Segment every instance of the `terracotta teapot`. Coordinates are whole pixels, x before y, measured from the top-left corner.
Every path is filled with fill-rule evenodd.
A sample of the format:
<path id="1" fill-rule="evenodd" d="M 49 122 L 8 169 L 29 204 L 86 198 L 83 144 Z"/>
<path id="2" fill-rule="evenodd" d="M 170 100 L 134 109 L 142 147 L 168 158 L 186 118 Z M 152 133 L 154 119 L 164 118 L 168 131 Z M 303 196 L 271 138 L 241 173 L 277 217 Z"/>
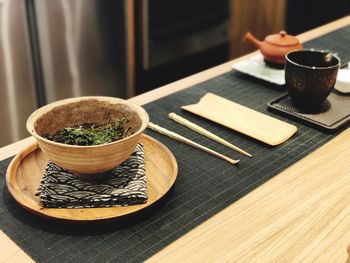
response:
<path id="1" fill-rule="evenodd" d="M 266 62 L 269 62 L 273 64 L 280 65 L 284 65 L 285 61 L 285 54 L 289 52 L 289 51 L 302 49 L 302 45 L 296 37 L 289 35 L 284 31 L 281 31 L 277 34 L 273 34 L 266 37 L 264 41 L 260 41 L 253 36 L 250 32 L 247 32 L 243 39 L 246 41 L 252 43 L 260 50 Z"/>

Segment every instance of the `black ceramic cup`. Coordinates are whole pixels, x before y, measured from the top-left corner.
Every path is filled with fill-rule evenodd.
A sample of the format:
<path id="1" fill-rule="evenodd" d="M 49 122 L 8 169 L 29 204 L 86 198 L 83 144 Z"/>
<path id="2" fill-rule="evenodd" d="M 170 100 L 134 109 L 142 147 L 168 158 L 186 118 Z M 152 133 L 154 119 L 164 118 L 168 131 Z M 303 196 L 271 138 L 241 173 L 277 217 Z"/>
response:
<path id="1" fill-rule="evenodd" d="M 335 55 L 327 51 L 315 50 L 312 49 L 308 50 L 302 50 L 292 51 L 286 54 L 285 59 L 286 60 L 285 67 L 285 75 L 286 87 L 294 106 L 298 108 L 311 110 L 320 108 L 322 104 L 333 89 L 335 84 L 338 71 L 340 64 L 340 59 Z"/>

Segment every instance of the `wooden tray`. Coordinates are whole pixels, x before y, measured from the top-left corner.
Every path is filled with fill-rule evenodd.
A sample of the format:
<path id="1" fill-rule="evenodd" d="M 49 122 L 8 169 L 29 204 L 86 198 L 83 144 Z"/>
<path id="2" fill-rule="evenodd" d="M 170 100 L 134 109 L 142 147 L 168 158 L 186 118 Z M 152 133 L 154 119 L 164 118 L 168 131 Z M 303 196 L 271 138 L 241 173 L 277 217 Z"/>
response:
<path id="1" fill-rule="evenodd" d="M 211 93 L 206 93 L 197 104 L 182 106 L 182 109 L 186 110 L 207 119 L 217 123 L 265 143 L 273 146 L 282 143 L 288 139 L 297 131 L 297 127 L 246 107 Z"/>
<path id="2" fill-rule="evenodd" d="M 45 157 L 36 143 L 30 145 L 24 149 L 13 159 L 8 168 L 6 176 L 6 180 L 7 186 L 11 194 L 20 205 L 29 211 L 42 216 L 54 219 L 61 219 L 71 221 L 92 221 L 109 219 L 122 217 L 139 211 L 152 205 L 167 193 L 173 185 L 177 176 L 178 168 L 176 160 L 171 151 L 158 141 L 146 135 L 142 134 L 141 141 L 144 145 L 148 193 L 148 200 L 146 204 L 123 207 L 95 208 L 85 208 L 81 209 L 73 208 L 44 208 L 39 205 L 40 198 L 34 195 L 39 185 L 48 159 Z"/>

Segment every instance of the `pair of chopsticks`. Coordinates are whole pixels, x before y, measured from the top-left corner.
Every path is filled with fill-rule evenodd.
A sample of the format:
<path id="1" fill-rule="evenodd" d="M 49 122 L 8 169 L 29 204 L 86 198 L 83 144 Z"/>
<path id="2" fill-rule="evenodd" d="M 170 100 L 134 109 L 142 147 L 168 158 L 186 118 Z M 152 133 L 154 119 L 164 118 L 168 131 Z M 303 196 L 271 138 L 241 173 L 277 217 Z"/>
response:
<path id="1" fill-rule="evenodd" d="M 148 128 L 167 136 L 171 138 L 192 146 L 199 149 L 230 162 L 232 164 L 238 164 L 239 160 L 232 159 L 208 148 L 195 142 L 190 140 L 185 137 L 174 132 L 170 131 L 151 122 L 148 124 Z M 191 129 L 194 131 L 199 133 L 224 145 L 242 154 L 247 156 L 252 157 L 252 155 L 232 144 L 212 133 L 208 131 L 196 124 L 191 122 L 180 116 L 174 113 L 171 113 L 167 116 L 171 119 Z"/>

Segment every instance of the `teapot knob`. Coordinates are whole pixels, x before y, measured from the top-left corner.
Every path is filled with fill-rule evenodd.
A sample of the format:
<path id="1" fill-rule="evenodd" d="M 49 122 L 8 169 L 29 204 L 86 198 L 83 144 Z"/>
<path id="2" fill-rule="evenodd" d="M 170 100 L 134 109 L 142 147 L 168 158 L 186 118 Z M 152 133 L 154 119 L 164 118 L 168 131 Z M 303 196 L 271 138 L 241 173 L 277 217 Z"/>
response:
<path id="1" fill-rule="evenodd" d="M 280 31 L 279 33 L 281 37 L 285 37 L 287 35 L 286 31 Z"/>

